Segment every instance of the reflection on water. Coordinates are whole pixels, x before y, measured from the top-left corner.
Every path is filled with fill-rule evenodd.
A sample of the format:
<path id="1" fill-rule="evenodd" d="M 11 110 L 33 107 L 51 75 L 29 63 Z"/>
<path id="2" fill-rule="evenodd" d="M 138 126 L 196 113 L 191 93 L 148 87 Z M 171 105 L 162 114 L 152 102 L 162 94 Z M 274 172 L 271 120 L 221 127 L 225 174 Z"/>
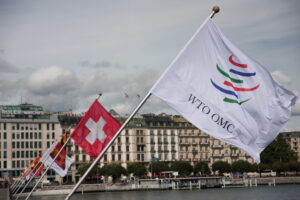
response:
<path id="1" fill-rule="evenodd" d="M 300 200 L 300 185 L 294 185 L 278 185 L 274 187 L 272 186 L 261 186 L 249 188 L 241 188 L 211 189 L 191 190 L 170 191 L 172 190 L 164 191 L 141 191 L 119 192 L 112 192 L 90 193 L 86 193 L 83 195 L 79 194 L 73 195 L 72 200 L 241 200 L 239 199 L 246 200 Z M 66 196 L 45 196 L 43 197 L 32 197 L 29 199 L 36 200 L 53 200 L 51 199 L 59 200 L 63 200 Z"/>

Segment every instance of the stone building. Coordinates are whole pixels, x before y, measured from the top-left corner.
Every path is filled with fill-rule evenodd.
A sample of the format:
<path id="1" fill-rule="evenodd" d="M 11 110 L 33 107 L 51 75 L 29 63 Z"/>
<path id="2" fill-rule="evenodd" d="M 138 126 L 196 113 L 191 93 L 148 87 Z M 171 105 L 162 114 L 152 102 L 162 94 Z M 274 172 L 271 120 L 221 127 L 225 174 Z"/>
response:
<path id="1" fill-rule="evenodd" d="M 14 105 L 0 106 L 0 177 L 18 177 L 24 168 L 36 157 L 48 148 L 54 141 L 60 137 L 62 130 L 57 115 L 54 115 L 43 110 L 42 106 L 37 106 L 30 104 L 22 104 L 18 105 Z M 54 174 L 50 172 L 49 175 Z"/>

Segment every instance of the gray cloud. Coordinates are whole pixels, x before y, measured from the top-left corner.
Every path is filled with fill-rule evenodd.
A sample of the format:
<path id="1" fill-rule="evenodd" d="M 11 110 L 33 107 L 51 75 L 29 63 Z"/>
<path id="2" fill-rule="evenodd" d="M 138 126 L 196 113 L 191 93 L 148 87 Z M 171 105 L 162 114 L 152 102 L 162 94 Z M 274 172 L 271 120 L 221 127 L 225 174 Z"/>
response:
<path id="1" fill-rule="evenodd" d="M 105 68 L 103 69 L 108 68 L 121 68 L 121 65 L 117 63 L 113 63 L 109 61 L 105 60 L 93 62 L 88 60 L 84 60 L 79 63 L 79 64 L 81 67 L 90 68 L 94 68 L 98 69 Z"/>
<path id="2" fill-rule="evenodd" d="M 0 72 L 3 73 L 14 73 L 18 71 L 18 69 L 14 66 L 9 63 L 4 59 L 0 56 Z"/>

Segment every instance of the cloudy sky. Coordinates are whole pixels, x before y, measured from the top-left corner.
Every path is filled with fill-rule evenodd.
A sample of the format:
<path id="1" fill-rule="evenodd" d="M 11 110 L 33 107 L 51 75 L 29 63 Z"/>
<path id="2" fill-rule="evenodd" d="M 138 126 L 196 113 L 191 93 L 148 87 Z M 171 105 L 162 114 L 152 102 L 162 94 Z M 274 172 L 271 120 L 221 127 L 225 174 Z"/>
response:
<path id="1" fill-rule="evenodd" d="M 198 27 L 210 13 L 212 6 L 217 5 L 221 6 L 221 11 L 214 19 L 228 38 L 254 59 L 258 61 L 270 71 L 275 79 L 298 95 L 300 94 L 300 69 L 298 64 L 300 48 L 300 0 L 254 0 L 250 1 L 234 0 L 163 0 L 114 0 L 110 1 L 92 0 L 87 1 L 79 0 L 25 0 L 21 1 L 13 0 L 0 0 L 0 104 L 17 104 L 26 102 L 41 105 L 46 109 L 54 111 L 62 110 L 66 111 L 81 112 L 85 111 L 100 91 L 104 94 L 101 101 L 107 109 L 113 109 L 122 114 L 130 113 L 140 103 L 137 94 L 143 97 Z M 139 113 L 145 113 L 149 112 L 158 113 L 162 112 L 175 113 L 169 107 L 155 97 L 151 97 Z M 293 115 L 285 130 L 300 130 L 300 101 L 293 109 Z M 124 93 L 128 94 L 130 98 L 124 98 Z"/>

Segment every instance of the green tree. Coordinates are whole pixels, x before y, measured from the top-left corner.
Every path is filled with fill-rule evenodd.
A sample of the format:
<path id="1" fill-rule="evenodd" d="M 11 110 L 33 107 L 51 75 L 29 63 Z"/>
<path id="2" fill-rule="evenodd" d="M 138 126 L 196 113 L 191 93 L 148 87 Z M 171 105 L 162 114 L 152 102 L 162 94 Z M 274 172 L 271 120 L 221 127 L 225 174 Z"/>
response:
<path id="1" fill-rule="evenodd" d="M 266 149 L 262 152 L 260 156 L 261 158 L 261 162 L 267 164 L 271 164 L 271 165 L 276 162 L 286 163 L 290 161 L 294 161 L 297 160 L 297 156 L 295 152 L 290 149 L 290 147 L 283 138 L 279 135 L 270 145 L 268 145 Z"/>
<path id="2" fill-rule="evenodd" d="M 205 162 L 199 162 L 194 166 L 194 170 L 195 174 L 208 175 L 211 173 L 210 169 L 207 163 Z"/>
<path id="3" fill-rule="evenodd" d="M 138 176 L 139 177 L 144 176 L 147 172 L 147 170 L 145 166 L 139 163 L 135 162 L 131 163 L 129 163 L 127 167 L 128 174 L 129 173 L 133 173 L 134 176 Z"/>
<path id="4" fill-rule="evenodd" d="M 171 168 L 172 171 L 178 171 L 179 175 L 182 176 L 188 176 L 193 172 L 193 168 L 189 162 L 185 161 L 176 161 L 172 163 Z"/>
<path id="5" fill-rule="evenodd" d="M 156 173 L 158 175 L 160 172 L 165 171 L 169 171 L 170 169 L 170 168 L 167 163 L 163 162 L 152 162 L 149 166 L 149 170 L 152 174 Z"/>
<path id="6" fill-rule="evenodd" d="M 256 169 L 254 169 L 252 164 L 247 161 L 243 160 L 239 160 L 232 163 L 232 172 L 237 172 L 242 173 L 247 172 L 256 171 Z"/>
<path id="7" fill-rule="evenodd" d="M 101 168 L 101 172 L 103 175 L 112 176 L 113 180 L 114 183 L 117 179 L 121 177 L 121 175 L 127 175 L 127 170 L 119 164 L 113 163 L 105 165 Z"/>
<path id="8" fill-rule="evenodd" d="M 221 176 L 222 174 L 225 173 L 231 172 L 231 166 L 228 162 L 222 161 L 216 161 L 218 162 L 214 162 L 212 165 L 212 169 L 214 172 L 218 171 Z"/>
<path id="9" fill-rule="evenodd" d="M 284 172 L 289 171 L 289 167 L 288 163 L 284 163 L 280 162 L 276 161 L 278 162 L 274 162 L 272 165 L 272 170 L 277 172 L 278 176 L 281 172 Z"/>
<path id="10" fill-rule="evenodd" d="M 83 175 L 87 170 L 90 166 L 92 164 L 90 163 L 86 163 L 88 164 L 84 164 L 79 167 L 77 171 L 82 177 Z M 100 175 L 100 167 L 97 165 L 95 165 L 89 173 L 88 176 L 95 175 Z"/>
<path id="11" fill-rule="evenodd" d="M 300 162 L 292 161 L 288 163 L 289 167 L 289 170 L 292 171 L 296 172 L 300 171 Z"/>

